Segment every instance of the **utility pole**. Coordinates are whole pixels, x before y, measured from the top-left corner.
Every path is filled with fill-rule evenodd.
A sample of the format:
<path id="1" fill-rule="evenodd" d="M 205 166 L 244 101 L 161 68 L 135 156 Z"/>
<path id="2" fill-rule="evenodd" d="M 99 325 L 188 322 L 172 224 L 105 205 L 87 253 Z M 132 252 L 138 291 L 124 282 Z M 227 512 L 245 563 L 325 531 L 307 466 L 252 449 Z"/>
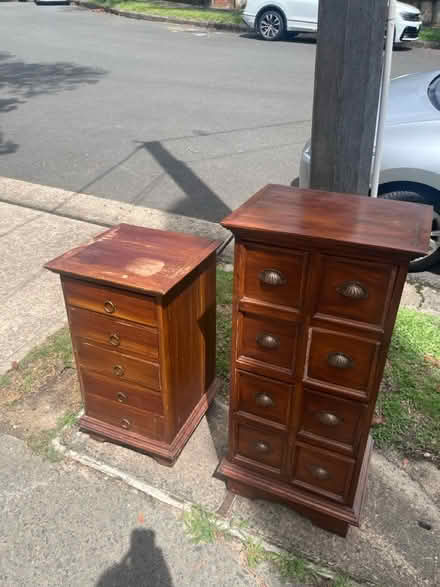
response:
<path id="1" fill-rule="evenodd" d="M 320 0 L 319 12 L 312 133 L 311 188 L 368 195 L 382 71 L 385 27 L 388 9 L 388 0 Z"/>

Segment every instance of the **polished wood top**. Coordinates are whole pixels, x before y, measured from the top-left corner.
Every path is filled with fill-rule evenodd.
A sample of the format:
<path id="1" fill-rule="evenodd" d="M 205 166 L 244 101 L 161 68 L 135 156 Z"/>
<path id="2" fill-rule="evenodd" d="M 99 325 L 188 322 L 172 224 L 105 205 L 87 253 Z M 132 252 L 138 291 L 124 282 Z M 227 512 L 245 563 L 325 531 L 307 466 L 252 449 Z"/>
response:
<path id="1" fill-rule="evenodd" d="M 427 252 L 432 223 L 432 207 L 418 204 L 372 198 L 356 195 L 335 193 L 316 190 L 307 190 L 269 184 L 260 190 L 244 204 L 223 220 L 221 224 L 234 232 L 241 229 L 312 239 L 321 246 L 336 243 L 343 243 L 394 252 L 406 253 L 410 256 L 418 256 Z"/>
<path id="2" fill-rule="evenodd" d="M 96 236 L 92 241 L 63 254 L 44 266 L 51 271 L 96 282 L 107 283 L 131 290 L 154 295 L 164 295 L 192 271 L 219 246 L 221 242 L 186 234 L 139 227 L 126 224 L 120 224 Z"/>

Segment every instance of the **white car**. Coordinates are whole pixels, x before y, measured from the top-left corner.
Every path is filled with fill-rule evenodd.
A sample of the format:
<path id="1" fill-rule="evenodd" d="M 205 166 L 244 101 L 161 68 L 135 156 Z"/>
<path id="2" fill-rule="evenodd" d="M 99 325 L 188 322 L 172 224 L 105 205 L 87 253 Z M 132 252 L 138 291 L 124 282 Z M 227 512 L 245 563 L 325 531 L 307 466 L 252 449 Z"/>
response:
<path id="1" fill-rule="evenodd" d="M 317 32 L 319 0 L 242 0 L 242 18 L 248 27 L 257 31 L 264 40 L 273 41 L 281 39 L 287 31 L 296 34 L 303 32 L 310 33 Z M 418 38 L 422 22 L 420 10 L 411 5 L 396 0 L 397 12 L 395 39 L 395 43 L 414 40 Z"/>

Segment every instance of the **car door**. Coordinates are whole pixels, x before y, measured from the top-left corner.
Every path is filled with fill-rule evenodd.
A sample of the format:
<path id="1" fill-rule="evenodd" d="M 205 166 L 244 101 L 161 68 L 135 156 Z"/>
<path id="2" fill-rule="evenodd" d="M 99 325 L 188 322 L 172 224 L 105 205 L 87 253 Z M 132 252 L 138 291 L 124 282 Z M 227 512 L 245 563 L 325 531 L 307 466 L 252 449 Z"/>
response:
<path id="1" fill-rule="evenodd" d="M 289 29 L 293 30 L 316 31 L 317 27 L 318 16 L 319 0 L 286 0 L 288 25 Z"/>

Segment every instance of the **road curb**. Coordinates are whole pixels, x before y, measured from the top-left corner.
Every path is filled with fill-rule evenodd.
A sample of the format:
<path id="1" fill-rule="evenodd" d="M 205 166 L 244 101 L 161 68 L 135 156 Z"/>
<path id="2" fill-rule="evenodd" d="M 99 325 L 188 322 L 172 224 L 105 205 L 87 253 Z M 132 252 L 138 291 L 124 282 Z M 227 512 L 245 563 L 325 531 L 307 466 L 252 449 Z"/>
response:
<path id="1" fill-rule="evenodd" d="M 79 6 L 91 9 L 97 9 L 111 14 L 133 19 L 176 24 L 184 24 L 202 28 L 227 31 L 230 32 L 247 32 L 249 28 L 245 25 L 224 23 L 217 23 L 209 21 L 198 21 L 161 16 L 151 15 L 119 10 L 91 2 L 79 0 L 72 0 L 72 3 Z"/>
<path id="2" fill-rule="evenodd" d="M 414 46 L 419 48 L 423 48 L 440 49 L 440 41 L 423 41 L 418 40 L 420 41 L 415 41 L 411 43 L 411 46 Z"/>
<path id="3" fill-rule="evenodd" d="M 100 197 L 61 189 L 4 177 L 0 177 L 0 202 L 30 209 L 105 227 L 111 227 L 122 222 L 157 229 L 188 233 L 211 239 L 226 242 L 230 239 L 230 232 L 225 229 L 218 223 L 180 215 L 174 213 L 107 199 Z M 232 256 L 231 247 L 226 247 L 222 255 L 223 259 Z"/>

